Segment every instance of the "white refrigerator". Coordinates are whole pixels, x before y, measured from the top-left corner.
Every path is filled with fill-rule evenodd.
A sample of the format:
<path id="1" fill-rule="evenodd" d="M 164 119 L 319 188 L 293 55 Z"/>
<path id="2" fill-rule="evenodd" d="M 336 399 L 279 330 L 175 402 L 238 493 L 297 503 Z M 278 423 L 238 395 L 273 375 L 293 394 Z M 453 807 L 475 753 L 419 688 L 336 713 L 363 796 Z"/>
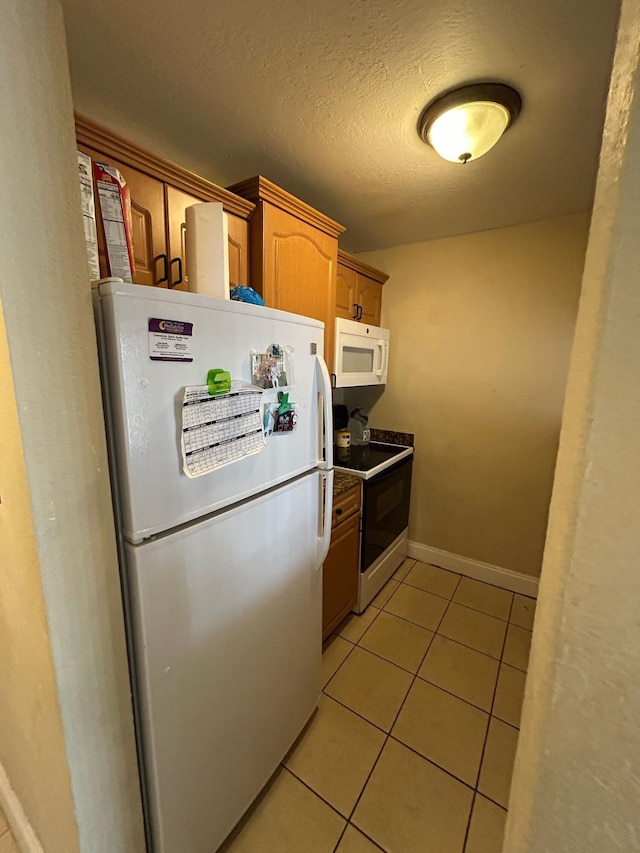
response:
<path id="1" fill-rule="evenodd" d="M 332 484 L 331 388 L 323 353 L 323 324 L 311 319 L 262 307 L 196 295 L 106 281 L 93 290 L 116 512 L 134 706 L 149 849 L 155 853 L 213 853 L 252 803 L 312 714 L 320 693 L 322 564 L 329 548 Z M 266 354 L 274 343 L 286 354 L 287 387 L 268 389 L 252 398 L 262 418 L 266 406 L 277 408 L 279 389 L 288 394 L 296 420 L 293 430 L 263 436 L 262 426 L 253 438 L 264 448 L 199 476 L 185 475 L 185 388 L 205 385 L 209 369 L 228 370 L 234 383 L 252 383 L 252 351 Z M 229 441 L 216 432 L 216 453 Z M 245 448 L 236 435 L 229 446 Z"/>

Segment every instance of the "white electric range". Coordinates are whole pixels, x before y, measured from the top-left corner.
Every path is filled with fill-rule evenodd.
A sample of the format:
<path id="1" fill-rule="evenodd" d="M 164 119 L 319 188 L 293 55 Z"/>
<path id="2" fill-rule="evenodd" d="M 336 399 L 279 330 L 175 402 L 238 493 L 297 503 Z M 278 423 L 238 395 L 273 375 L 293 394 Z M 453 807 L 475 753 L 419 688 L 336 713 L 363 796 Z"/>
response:
<path id="1" fill-rule="evenodd" d="M 357 612 L 361 613 L 373 599 L 402 562 L 406 554 L 413 455 L 413 447 L 376 442 L 367 445 L 344 448 L 334 447 L 334 469 L 360 477 L 363 481 L 360 553 L 360 573 Z"/>

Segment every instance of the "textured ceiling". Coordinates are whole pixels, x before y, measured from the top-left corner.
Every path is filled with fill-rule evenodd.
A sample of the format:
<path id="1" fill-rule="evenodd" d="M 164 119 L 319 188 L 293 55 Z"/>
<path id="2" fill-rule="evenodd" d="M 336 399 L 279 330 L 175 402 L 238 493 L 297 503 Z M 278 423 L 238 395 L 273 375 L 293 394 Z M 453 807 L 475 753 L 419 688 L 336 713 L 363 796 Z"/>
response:
<path id="1" fill-rule="evenodd" d="M 618 12 L 617 0 L 310 0 L 172 0 L 62 0 L 67 29 L 75 109 L 223 186 L 260 173 L 344 224 L 348 230 L 340 242 L 351 251 L 367 250 L 587 210 L 591 203 Z M 448 88 L 482 79 L 500 80 L 518 88 L 524 101 L 521 116 L 493 151 L 467 166 L 446 163 L 419 139 L 415 125 L 425 104 Z"/>

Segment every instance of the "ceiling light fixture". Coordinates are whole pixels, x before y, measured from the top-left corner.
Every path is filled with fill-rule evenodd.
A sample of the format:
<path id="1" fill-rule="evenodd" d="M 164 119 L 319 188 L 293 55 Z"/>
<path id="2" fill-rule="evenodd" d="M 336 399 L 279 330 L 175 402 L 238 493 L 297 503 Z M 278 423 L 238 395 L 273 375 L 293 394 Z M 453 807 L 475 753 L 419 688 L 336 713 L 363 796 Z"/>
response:
<path id="1" fill-rule="evenodd" d="M 480 83 L 461 87 L 435 99 L 423 111 L 418 124 L 418 130 L 422 139 L 433 147 L 440 156 L 451 162 L 464 164 L 481 156 L 490 150 L 515 120 L 521 110 L 521 98 L 517 91 L 507 85 L 496 83 Z"/>

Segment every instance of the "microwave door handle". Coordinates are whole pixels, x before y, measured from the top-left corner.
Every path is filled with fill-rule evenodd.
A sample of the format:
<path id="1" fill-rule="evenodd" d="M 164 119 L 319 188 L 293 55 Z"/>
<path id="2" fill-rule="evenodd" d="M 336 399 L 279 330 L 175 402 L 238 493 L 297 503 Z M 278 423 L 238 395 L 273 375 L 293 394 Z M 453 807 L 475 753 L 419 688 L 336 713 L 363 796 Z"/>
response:
<path id="1" fill-rule="evenodd" d="M 379 356 L 379 369 L 375 370 L 375 376 L 379 378 L 383 376 L 385 355 L 384 350 L 385 341 L 382 339 L 377 340 L 377 344 Z"/>

